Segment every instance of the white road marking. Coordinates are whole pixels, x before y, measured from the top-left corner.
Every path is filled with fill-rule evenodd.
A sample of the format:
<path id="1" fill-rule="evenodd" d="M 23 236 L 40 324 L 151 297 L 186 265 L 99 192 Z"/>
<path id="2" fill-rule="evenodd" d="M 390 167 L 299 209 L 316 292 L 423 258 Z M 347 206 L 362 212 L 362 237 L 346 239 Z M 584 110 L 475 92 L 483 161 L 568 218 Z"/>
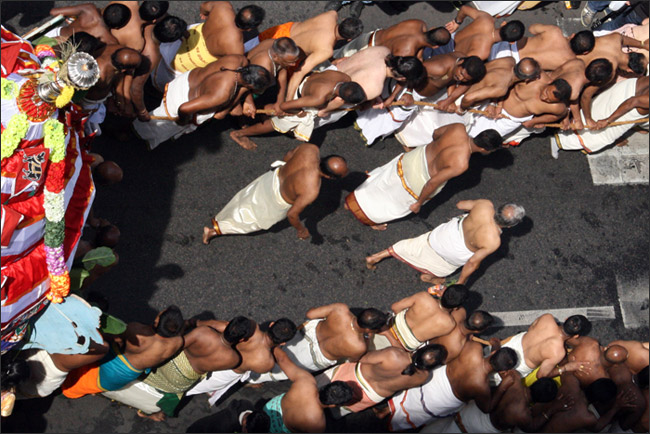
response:
<path id="1" fill-rule="evenodd" d="M 632 281 L 626 281 L 622 279 L 617 274 L 616 278 L 617 290 L 624 326 L 627 328 L 638 328 L 643 327 L 647 328 L 649 326 L 648 309 L 649 296 L 648 289 L 649 280 L 647 275 Z"/>
<path id="2" fill-rule="evenodd" d="M 634 133 L 629 137 L 627 146 L 615 146 L 605 150 L 596 154 L 588 155 L 588 160 L 593 183 L 599 185 L 649 184 L 649 167 L 648 136 L 637 133 Z"/>
<path id="3" fill-rule="evenodd" d="M 533 323 L 535 319 L 544 314 L 548 313 L 552 315 L 557 319 L 561 321 L 572 315 L 580 314 L 586 316 L 590 321 L 603 320 L 611 320 L 616 318 L 614 306 L 597 306 L 595 307 L 584 307 L 540 310 L 514 311 L 506 312 L 489 312 L 494 316 L 500 319 L 504 326 L 528 326 Z"/>

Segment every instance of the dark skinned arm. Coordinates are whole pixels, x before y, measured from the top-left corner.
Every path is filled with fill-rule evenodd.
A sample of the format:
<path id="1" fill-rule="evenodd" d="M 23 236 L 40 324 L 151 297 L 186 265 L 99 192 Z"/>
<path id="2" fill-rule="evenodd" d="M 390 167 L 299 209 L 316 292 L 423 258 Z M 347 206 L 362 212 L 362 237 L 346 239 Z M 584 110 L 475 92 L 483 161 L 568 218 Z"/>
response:
<path id="1" fill-rule="evenodd" d="M 50 10 L 50 15 L 54 16 L 61 15 L 68 17 L 73 16 L 78 16 L 85 12 L 89 12 L 91 7 L 97 9 L 93 4 L 87 3 L 82 4 L 74 6 L 69 6 L 54 8 Z"/>
<path id="2" fill-rule="evenodd" d="M 634 96 L 629 98 L 619 105 L 619 106 L 611 115 L 606 118 L 602 120 L 598 120 L 595 125 L 594 129 L 600 129 L 605 128 L 608 124 L 613 122 L 625 114 L 634 109 L 648 109 L 649 105 L 649 98 L 648 94 L 644 94 L 639 96 Z"/>
<path id="3" fill-rule="evenodd" d="M 304 226 L 300 220 L 300 213 L 317 198 L 319 188 L 310 189 L 305 193 L 299 195 L 287 214 L 287 218 L 292 226 L 297 230 L 298 237 L 303 240 L 309 238 L 310 235 L 308 229 Z"/>

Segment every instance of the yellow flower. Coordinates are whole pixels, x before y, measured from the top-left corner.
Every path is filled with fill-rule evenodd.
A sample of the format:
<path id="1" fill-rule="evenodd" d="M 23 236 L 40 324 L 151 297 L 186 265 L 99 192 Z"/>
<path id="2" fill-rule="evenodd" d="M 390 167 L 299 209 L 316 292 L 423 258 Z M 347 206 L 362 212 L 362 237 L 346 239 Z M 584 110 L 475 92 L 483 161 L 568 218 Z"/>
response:
<path id="1" fill-rule="evenodd" d="M 57 108 L 62 108 L 66 106 L 71 100 L 74 94 L 74 88 L 71 86 L 65 86 L 62 90 L 60 95 L 56 97 L 55 104 Z"/>
<path id="2" fill-rule="evenodd" d="M 1 98 L 6 100 L 10 100 L 15 98 L 18 92 L 18 86 L 14 81 L 3 78 L 1 80 Z"/>
<path id="3" fill-rule="evenodd" d="M 1 157 L 3 160 L 8 157 L 10 157 L 18 146 L 20 142 L 25 136 L 29 127 L 29 123 L 25 114 L 20 113 L 14 115 L 7 124 L 7 128 L 2 132 L 1 139 Z"/>

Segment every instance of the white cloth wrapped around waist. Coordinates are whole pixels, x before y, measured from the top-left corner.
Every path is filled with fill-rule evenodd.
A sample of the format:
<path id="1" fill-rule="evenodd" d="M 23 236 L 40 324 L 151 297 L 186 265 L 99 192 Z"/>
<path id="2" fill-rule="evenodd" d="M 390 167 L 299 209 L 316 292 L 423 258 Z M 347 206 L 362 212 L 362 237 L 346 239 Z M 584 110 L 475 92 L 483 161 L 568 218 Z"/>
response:
<path id="1" fill-rule="evenodd" d="M 280 192 L 279 167 L 273 171 L 269 171 L 259 177 L 235 195 L 231 200 L 214 218 L 221 234 L 243 234 L 268 229 L 276 223 L 284 219 L 292 205 L 285 201 Z"/>
<path id="2" fill-rule="evenodd" d="M 512 57 L 517 64 L 520 60 L 520 58 L 516 42 L 512 43 L 505 41 L 500 41 L 492 44 L 491 50 L 488 61 L 506 57 Z"/>
<path id="3" fill-rule="evenodd" d="M 400 154 L 388 163 L 370 172 L 367 180 L 354 191 L 355 198 L 368 219 L 377 224 L 388 222 L 405 216 L 411 213 L 409 206 L 415 203 L 425 184 L 430 178 L 426 156 L 426 147 L 406 153 Z"/>
<path id="4" fill-rule="evenodd" d="M 459 267 L 463 266 L 474 254 L 466 245 L 464 235 L 462 223 L 467 215 L 464 215 L 456 217 L 445 223 L 440 225 L 433 230 L 429 238 L 429 243 L 432 249 L 446 261 L 452 265 Z"/>
<path id="5" fill-rule="evenodd" d="M 445 277 L 450 275 L 459 267 L 448 262 L 437 253 L 430 245 L 429 238 L 432 232 L 428 232 L 416 237 L 399 241 L 388 248 L 389 253 L 396 258 L 422 273 L 431 274 L 438 277 Z"/>
<path id="6" fill-rule="evenodd" d="M 524 378 L 536 369 L 528 366 L 525 360 L 522 340 L 526 332 L 522 332 L 511 337 L 502 347 L 506 348 L 510 348 L 517 353 L 518 363 L 514 368 Z M 498 386 L 501 382 L 502 379 L 498 373 L 492 373 L 489 377 L 490 383 Z"/>
<path id="7" fill-rule="evenodd" d="M 455 417 L 456 423 L 460 422 L 467 431 L 462 431 L 460 432 L 477 433 L 498 433 L 503 432 L 496 428 L 492 423 L 489 415 L 480 410 L 474 400 L 472 400 L 459 411 Z"/>
<path id="8" fill-rule="evenodd" d="M 483 115 L 475 113 L 467 113 L 463 115 L 468 134 L 471 137 L 475 137 L 482 132 L 489 129 L 495 129 L 503 138 L 517 129 L 525 122 L 533 118 L 533 115 L 530 115 L 518 118 L 511 115 L 503 108 L 502 114 L 508 118 L 504 118 L 492 119 Z M 480 110 L 486 110 L 488 103 L 481 105 Z"/>
<path id="9" fill-rule="evenodd" d="M 310 140 L 315 124 L 319 109 L 312 107 L 306 107 L 301 109 L 305 114 L 302 116 L 295 115 L 275 116 L 271 117 L 271 124 L 275 130 L 283 134 L 291 131 L 297 139 L 306 142 Z M 301 82 L 294 95 L 294 100 L 299 98 L 302 94 L 303 88 L 309 77 L 308 75 Z"/>
<path id="10" fill-rule="evenodd" d="M 224 370 L 211 372 L 208 377 L 199 382 L 186 393 L 188 395 L 195 395 L 205 393 L 210 396 L 208 400 L 209 404 L 212 406 L 232 387 L 239 382 L 245 382 L 250 376 L 250 371 L 243 373 L 238 373 L 233 370 Z"/>

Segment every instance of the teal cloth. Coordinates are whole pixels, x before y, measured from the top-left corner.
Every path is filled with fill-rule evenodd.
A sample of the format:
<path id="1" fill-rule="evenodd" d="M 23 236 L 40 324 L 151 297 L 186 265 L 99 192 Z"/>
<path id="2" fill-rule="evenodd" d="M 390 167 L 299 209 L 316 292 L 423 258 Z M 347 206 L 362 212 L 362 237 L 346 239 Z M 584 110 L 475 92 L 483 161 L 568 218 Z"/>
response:
<path id="1" fill-rule="evenodd" d="M 148 374 L 151 369 L 139 370 L 133 367 L 125 356 L 119 352 L 115 351 L 114 345 L 111 345 L 108 352 L 101 361 L 99 368 L 98 381 L 100 388 L 106 391 L 112 391 L 121 389 L 129 383 L 135 380 L 144 372 Z"/>
<path id="2" fill-rule="evenodd" d="M 270 400 L 264 405 L 263 410 L 270 418 L 270 433 L 291 433 L 284 423 L 282 415 L 281 401 L 285 394 L 284 393 L 275 397 Z"/>

